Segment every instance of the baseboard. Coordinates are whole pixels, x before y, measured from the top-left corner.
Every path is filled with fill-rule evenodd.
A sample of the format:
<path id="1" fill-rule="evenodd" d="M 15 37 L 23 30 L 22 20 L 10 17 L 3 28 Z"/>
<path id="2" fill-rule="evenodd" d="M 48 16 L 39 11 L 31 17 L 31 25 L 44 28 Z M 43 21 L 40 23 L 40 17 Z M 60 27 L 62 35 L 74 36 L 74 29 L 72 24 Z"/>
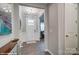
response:
<path id="1" fill-rule="evenodd" d="M 25 43 L 29 44 L 32 43 L 36 43 L 36 41 L 29 41 Z"/>
<path id="2" fill-rule="evenodd" d="M 50 50 L 46 49 L 45 50 L 45 51 L 51 53 L 49 54 L 54 55 Z"/>

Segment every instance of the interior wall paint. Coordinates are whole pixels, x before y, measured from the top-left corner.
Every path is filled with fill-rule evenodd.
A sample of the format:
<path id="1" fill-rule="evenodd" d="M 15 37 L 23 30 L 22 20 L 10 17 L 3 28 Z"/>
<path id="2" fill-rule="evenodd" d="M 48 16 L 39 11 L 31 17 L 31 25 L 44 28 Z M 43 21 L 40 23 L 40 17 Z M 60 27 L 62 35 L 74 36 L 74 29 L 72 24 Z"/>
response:
<path id="1" fill-rule="evenodd" d="M 49 34 L 48 43 L 48 50 L 52 52 L 52 53 L 56 55 L 57 53 L 58 55 L 58 4 L 51 4 L 49 7 L 49 25 L 48 26 L 49 28 L 49 32 L 48 36 Z"/>
<path id="2" fill-rule="evenodd" d="M 12 40 L 11 34 L 8 34 L 10 35 L 2 36 L 0 38 L 0 49 L 2 47 Z"/>
<path id="3" fill-rule="evenodd" d="M 49 25 L 48 27 L 49 23 L 49 16 L 48 18 L 49 14 L 49 10 L 47 9 L 49 9 L 48 5 L 45 9 L 44 18 L 44 22 L 45 28 L 44 26 L 45 33 L 44 31 L 45 37 L 44 41 L 45 40 L 44 44 L 45 42 L 45 51 L 48 50 L 48 46 L 49 34 L 48 36 L 49 32 Z"/>
<path id="4" fill-rule="evenodd" d="M 64 45 L 66 44 L 64 42 L 65 38 L 64 40 L 65 27 L 64 29 L 65 23 L 64 25 L 65 19 L 64 14 L 65 16 L 64 10 L 65 12 L 64 8 L 65 10 L 65 5 L 63 4 L 50 4 L 49 7 L 49 15 L 48 22 L 49 20 L 48 27 L 48 50 L 52 52 L 54 55 L 63 54 L 64 54 L 64 47 L 65 49 Z"/>
<path id="5" fill-rule="evenodd" d="M 79 50 L 79 17 L 78 17 L 77 16 L 78 22 L 78 52 Z M 78 14 L 77 15 L 79 16 L 79 3 L 78 5 L 77 3 L 78 7 Z"/>
<path id="6" fill-rule="evenodd" d="M 58 4 L 58 48 L 59 46 L 58 50 L 59 48 L 59 54 L 65 54 L 65 4 L 63 2 L 62 4 Z"/>
<path id="7" fill-rule="evenodd" d="M 25 11 L 24 6 L 19 6 L 19 14 L 21 22 L 21 32 L 26 32 L 26 16 L 24 12 Z"/>
<path id="8" fill-rule="evenodd" d="M 12 34 L 13 38 L 19 38 L 20 25 L 19 18 L 19 6 L 16 4 L 12 4 Z"/>

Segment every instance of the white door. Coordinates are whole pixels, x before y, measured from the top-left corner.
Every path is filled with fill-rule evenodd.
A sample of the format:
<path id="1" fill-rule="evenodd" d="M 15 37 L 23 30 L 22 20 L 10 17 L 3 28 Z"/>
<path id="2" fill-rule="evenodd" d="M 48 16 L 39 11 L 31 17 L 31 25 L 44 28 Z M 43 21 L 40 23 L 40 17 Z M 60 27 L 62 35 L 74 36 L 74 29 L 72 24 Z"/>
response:
<path id="1" fill-rule="evenodd" d="M 77 43 L 78 39 L 77 34 L 77 4 L 71 4 L 73 3 L 69 4 L 65 4 L 65 53 L 68 54 L 73 54 L 77 52 L 76 47 L 77 49 Z"/>
<path id="2" fill-rule="evenodd" d="M 33 41 L 34 39 L 34 32 L 35 24 L 34 26 L 35 22 L 34 19 L 29 17 L 27 17 L 26 20 L 26 28 L 27 40 L 29 41 Z"/>
<path id="3" fill-rule="evenodd" d="M 76 33 L 68 33 L 70 34 L 66 35 L 65 40 L 65 49 L 66 47 L 65 52 L 67 54 L 73 54 L 77 52 L 76 50 L 77 46 L 77 37 Z"/>

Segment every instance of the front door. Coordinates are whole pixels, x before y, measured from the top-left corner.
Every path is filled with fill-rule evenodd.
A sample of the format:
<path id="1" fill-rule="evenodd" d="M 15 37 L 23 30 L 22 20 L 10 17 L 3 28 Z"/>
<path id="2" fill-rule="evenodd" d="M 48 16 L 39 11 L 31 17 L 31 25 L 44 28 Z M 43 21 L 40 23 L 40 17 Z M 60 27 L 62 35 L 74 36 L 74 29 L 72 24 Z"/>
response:
<path id="1" fill-rule="evenodd" d="M 34 31 L 35 25 L 34 24 L 35 22 L 33 18 L 28 16 L 26 19 L 26 28 L 27 40 L 29 41 L 33 41 L 34 39 Z"/>

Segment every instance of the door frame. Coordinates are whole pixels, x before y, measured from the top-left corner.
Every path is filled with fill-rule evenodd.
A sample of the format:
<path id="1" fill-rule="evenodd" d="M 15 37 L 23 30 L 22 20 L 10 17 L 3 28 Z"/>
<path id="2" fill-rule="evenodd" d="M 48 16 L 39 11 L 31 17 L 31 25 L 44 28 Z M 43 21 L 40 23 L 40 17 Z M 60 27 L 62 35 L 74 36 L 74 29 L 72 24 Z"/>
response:
<path id="1" fill-rule="evenodd" d="M 44 39 L 45 37 L 44 41 L 45 47 L 45 51 L 49 50 L 48 49 L 48 16 L 47 18 L 48 14 L 48 9 L 47 5 L 38 4 L 40 5 L 36 4 L 27 4 L 29 3 L 25 4 L 20 3 L 17 5 L 21 6 L 25 6 L 37 8 L 46 10 L 45 11 L 44 14 L 44 34 L 45 32 L 44 37 L 45 35 Z M 39 37 L 39 39 L 40 39 L 40 38 Z"/>

